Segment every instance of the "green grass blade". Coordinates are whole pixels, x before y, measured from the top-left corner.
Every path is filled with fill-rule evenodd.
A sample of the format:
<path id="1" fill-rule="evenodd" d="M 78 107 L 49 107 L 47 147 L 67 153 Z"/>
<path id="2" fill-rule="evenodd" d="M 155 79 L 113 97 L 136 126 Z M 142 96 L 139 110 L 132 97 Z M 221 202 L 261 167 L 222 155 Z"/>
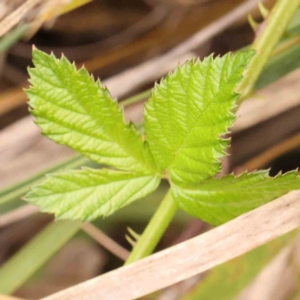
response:
<path id="1" fill-rule="evenodd" d="M 27 280 L 49 259 L 80 229 L 80 222 L 76 221 L 58 221 L 50 224 L 29 242 L 14 256 L 0 268 L 0 294 L 9 294 L 13 292 L 17 289 Z"/>
<path id="2" fill-rule="evenodd" d="M 6 51 L 21 38 L 28 28 L 28 25 L 24 25 L 17 27 L 7 34 L 7 35 L 0 39 L 0 54 Z"/>

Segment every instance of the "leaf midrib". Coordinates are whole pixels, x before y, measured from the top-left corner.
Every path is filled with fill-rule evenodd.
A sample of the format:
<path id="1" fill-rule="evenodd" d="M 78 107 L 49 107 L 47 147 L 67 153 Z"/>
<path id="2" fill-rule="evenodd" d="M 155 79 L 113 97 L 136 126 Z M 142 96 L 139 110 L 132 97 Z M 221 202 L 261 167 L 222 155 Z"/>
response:
<path id="1" fill-rule="evenodd" d="M 208 110 L 211 105 L 217 105 L 220 103 L 214 103 L 213 99 L 217 98 L 216 97 L 215 95 L 212 100 L 208 105 L 200 114 L 199 119 L 194 122 L 189 131 L 190 132 L 187 132 L 182 142 L 179 147 L 174 154 L 173 158 L 170 163 L 168 167 L 169 169 L 173 163 L 176 159 L 179 153 L 182 150 L 183 146 L 193 130 L 197 125 L 199 122 L 202 115 Z M 208 75 L 211 70 L 212 64 L 212 60 L 210 60 L 209 63 L 208 67 L 207 65 L 207 70 L 205 78 L 205 82 L 203 92 L 204 90 L 202 98 L 203 97 L 204 99 L 206 92 L 207 94 Z M 188 83 L 189 81 L 188 88 L 188 93 L 186 94 L 190 95 L 190 83 L 194 69 L 195 68 L 192 68 L 191 75 L 189 78 Z M 218 93 L 220 90 L 221 89 L 218 89 Z M 205 127 L 209 127 L 211 126 L 207 126 Z M 231 99 L 227 100 L 230 101 Z"/>
<path id="2" fill-rule="evenodd" d="M 158 176 L 150 174 L 152 175 L 145 175 L 137 177 L 130 178 L 124 179 L 120 179 L 96 184 L 83 187 L 82 186 L 78 186 L 78 188 L 74 188 L 74 189 L 63 192 L 54 192 L 54 195 L 60 195 L 68 193 L 77 192 L 75 191 L 82 190 L 91 188 L 95 188 L 99 186 L 106 185 L 114 185 L 114 183 L 133 180 L 144 179 L 149 177 L 152 179 L 156 178 Z M 65 178 L 59 178 L 59 180 L 63 181 L 70 182 L 74 185 L 74 181 L 69 180 Z M 36 187 L 39 188 L 51 191 L 53 192 L 53 190 L 52 189 L 39 186 Z M 45 196 L 41 196 L 44 197 L 49 197 L 49 195 Z"/>

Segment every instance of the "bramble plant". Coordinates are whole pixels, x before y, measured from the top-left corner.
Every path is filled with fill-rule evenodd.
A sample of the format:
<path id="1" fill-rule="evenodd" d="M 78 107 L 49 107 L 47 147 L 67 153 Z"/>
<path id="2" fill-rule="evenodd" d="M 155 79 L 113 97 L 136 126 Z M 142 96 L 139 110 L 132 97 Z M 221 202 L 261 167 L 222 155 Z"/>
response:
<path id="1" fill-rule="evenodd" d="M 202 60 L 191 60 L 168 75 L 155 86 L 148 102 L 145 107 L 145 137 L 142 137 L 132 123 L 125 124 L 122 110 L 111 96 L 106 88 L 102 87 L 99 80 L 95 81 L 84 68 L 78 70 L 63 56 L 59 59 L 35 49 L 33 53 L 34 68 L 29 69 L 31 87 L 27 92 L 31 112 L 43 134 L 57 143 L 66 145 L 102 165 L 113 167 L 97 169 L 67 170 L 49 175 L 47 179 L 32 189 L 25 198 L 29 202 L 39 206 L 42 211 L 52 213 L 59 219 L 79 219 L 83 221 L 90 221 L 102 216 L 108 216 L 124 206 L 137 200 L 154 191 L 163 178 L 170 182 L 170 189 L 141 238 L 134 248 L 128 262 L 134 261 L 151 253 L 174 215 L 178 207 L 192 215 L 214 225 L 221 224 L 299 187 L 299 178 L 296 171 L 272 178 L 264 171 L 243 174 L 239 176 L 227 175 L 219 179 L 214 178 L 221 168 L 220 159 L 226 155 L 229 139 L 224 137 L 235 120 L 235 112 L 240 93 L 239 87 L 246 69 L 257 52 L 249 50 L 214 58 L 210 56 Z"/>

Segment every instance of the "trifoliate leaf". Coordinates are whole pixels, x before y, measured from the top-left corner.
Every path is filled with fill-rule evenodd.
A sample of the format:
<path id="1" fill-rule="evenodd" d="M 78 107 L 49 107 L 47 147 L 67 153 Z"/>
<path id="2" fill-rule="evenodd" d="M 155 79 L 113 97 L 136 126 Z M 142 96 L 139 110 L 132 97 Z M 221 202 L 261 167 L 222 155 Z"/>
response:
<path id="1" fill-rule="evenodd" d="M 126 205 L 145 196 L 156 189 L 160 181 L 157 176 L 134 173 L 136 174 L 104 169 L 92 169 L 87 168 L 80 170 L 64 171 L 49 175 L 45 181 L 35 187 L 25 198 L 27 201 L 40 207 L 42 212 L 54 213 L 58 219 L 71 219 L 92 220 L 100 216 L 107 216 Z"/>
<path id="2" fill-rule="evenodd" d="M 142 139 L 132 124 L 125 125 L 123 114 L 117 106 L 117 102 L 112 99 L 107 89 L 102 87 L 99 81 L 95 81 L 83 67 L 77 71 L 74 66 L 63 55 L 61 59 L 57 59 L 52 55 L 48 55 L 34 48 L 33 53 L 33 61 L 35 68 L 29 68 L 30 80 L 32 86 L 27 92 L 30 101 L 30 105 L 37 124 L 45 135 L 59 144 L 67 145 L 98 163 L 109 165 L 122 170 L 130 170 L 135 172 L 146 171 L 156 172 L 156 167 L 147 144 Z"/>
<path id="3" fill-rule="evenodd" d="M 219 137 L 226 133 L 229 127 L 233 124 L 235 117 L 232 112 L 239 95 L 235 90 L 240 82 L 245 69 L 256 52 L 252 50 L 235 54 L 229 54 L 215 59 L 211 56 L 201 61 L 193 60 L 178 68 L 161 81 L 154 89 L 145 110 L 145 125 L 146 135 L 155 161 L 162 170 L 168 169 L 172 180 L 176 182 L 198 182 L 216 174 L 220 168 L 219 159 L 224 155 L 229 141 Z"/>
<path id="4" fill-rule="evenodd" d="M 237 177 L 230 175 L 225 176 L 220 179 L 211 178 L 199 184 L 187 185 L 184 187 L 173 186 L 173 196 L 181 208 L 190 214 L 211 224 L 218 225 L 226 222 L 238 216 L 262 205 L 283 195 L 292 190 L 300 189 L 300 179 L 297 172 L 290 172 L 283 175 L 279 175 L 274 178 L 268 176 L 268 171 L 261 171 L 253 173 L 245 173 Z"/>

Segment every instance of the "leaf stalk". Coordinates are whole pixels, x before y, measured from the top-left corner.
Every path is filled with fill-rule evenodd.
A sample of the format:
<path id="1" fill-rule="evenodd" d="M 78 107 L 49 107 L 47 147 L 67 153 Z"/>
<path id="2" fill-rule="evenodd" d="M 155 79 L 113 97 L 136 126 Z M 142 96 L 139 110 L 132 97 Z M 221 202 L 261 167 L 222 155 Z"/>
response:
<path id="1" fill-rule="evenodd" d="M 151 254 L 160 240 L 162 236 L 172 220 L 177 210 L 177 204 L 173 199 L 171 194 L 171 190 L 169 190 L 155 213 L 151 219 L 143 233 L 133 249 L 125 264 L 126 265 L 143 258 Z"/>

